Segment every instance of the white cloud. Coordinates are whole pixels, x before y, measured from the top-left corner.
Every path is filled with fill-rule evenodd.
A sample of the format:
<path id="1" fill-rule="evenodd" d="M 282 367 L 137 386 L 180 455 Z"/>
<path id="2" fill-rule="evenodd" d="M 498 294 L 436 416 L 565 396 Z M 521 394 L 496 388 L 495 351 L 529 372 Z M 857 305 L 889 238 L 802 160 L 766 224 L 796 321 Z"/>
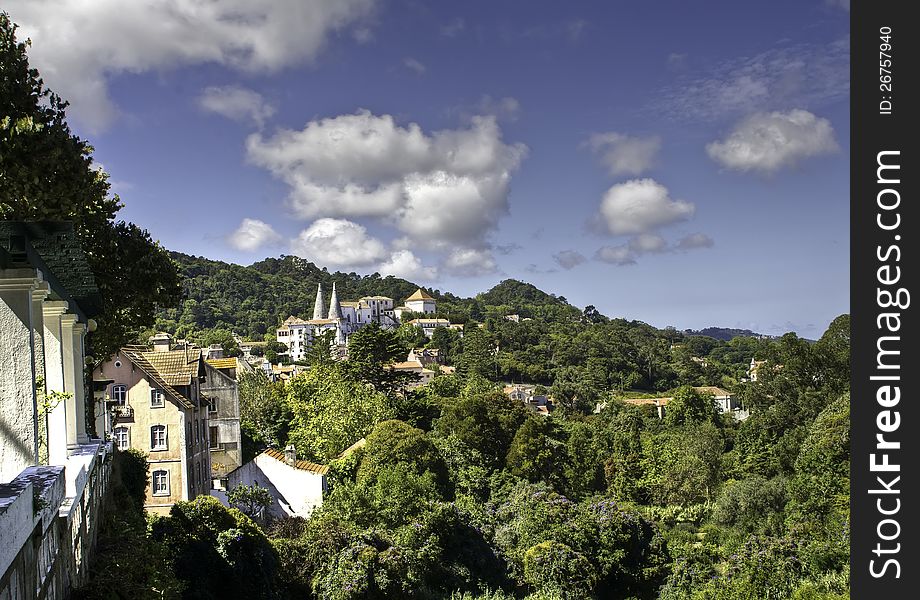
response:
<path id="1" fill-rule="evenodd" d="M 421 260 L 413 253 L 409 250 L 397 250 L 383 263 L 377 269 L 382 276 L 391 275 L 406 279 L 415 279 L 432 280 L 437 277 L 437 269 L 433 267 L 424 266 Z"/>
<path id="2" fill-rule="evenodd" d="M 651 168 L 661 147 L 661 140 L 660 136 L 636 137 L 614 132 L 592 134 L 586 143 L 599 157 L 601 161 L 614 176 L 623 175 L 637 176 Z"/>
<path id="3" fill-rule="evenodd" d="M 414 72 L 418 75 L 422 75 L 426 73 L 427 67 L 417 59 L 409 57 L 403 58 L 403 65 L 408 69 Z"/>
<path id="4" fill-rule="evenodd" d="M 265 101 L 261 94 L 252 90 L 236 86 L 211 86 L 204 89 L 198 100 L 199 106 L 207 111 L 215 113 L 236 121 L 253 123 L 261 128 L 266 120 L 275 113 L 275 107 Z"/>
<path id="5" fill-rule="evenodd" d="M 624 183 L 613 185 L 605 194 L 601 203 L 599 215 L 599 222 L 606 231 L 614 235 L 635 234 L 646 233 L 665 226 L 688 219 L 695 213 L 695 207 L 692 203 L 681 200 L 672 200 L 666 187 L 650 178 L 630 180 Z"/>
<path id="6" fill-rule="evenodd" d="M 850 0 L 825 0 L 825 3 L 830 6 L 836 7 L 844 10 L 848 12 L 850 11 Z"/>
<path id="7" fill-rule="evenodd" d="M 615 265 L 629 265 L 636 264 L 638 258 L 646 254 L 656 254 L 669 253 L 677 251 L 687 251 L 700 248 L 707 248 L 713 246 L 714 242 L 710 237 L 702 233 L 694 233 L 681 238 L 676 244 L 670 245 L 661 235 L 650 233 L 644 233 L 633 237 L 625 244 L 614 246 L 602 246 L 595 254 L 595 259 Z"/>
<path id="8" fill-rule="evenodd" d="M 714 242 L 711 237 L 703 233 L 694 233 L 681 238 L 675 247 L 680 250 L 688 250 L 702 248 L 708 248 L 713 246 Z"/>
<path id="9" fill-rule="evenodd" d="M 29 52 L 30 63 L 39 70 L 48 86 L 72 104 L 70 113 L 93 131 L 104 130 L 118 114 L 108 92 L 108 79 L 118 75 L 201 64 L 219 64 L 255 73 L 270 72 L 315 59 L 332 32 L 342 30 L 368 16 L 377 0 L 274 0 L 270 2 L 253 2 L 249 0 L 228 0 L 204 2 L 197 0 L 155 0 L 126 2 L 121 0 L 7 0 L 3 7 L 20 26 L 20 38 L 32 38 L 33 45 Z"/>
<path id="10" fill-rule="evenodd" d="M 603 246 L 595 253 L 595 258 L 601 261 L 620 266 L 636 264 L 636 254 L 626 245 L 619 245 L 617 246 Z"/>
<path id="11" fill-rule="evenodd" d="M 370 236 L 364 226 L 350 221 L 341 219 L 321 218 L 302 231 L 292 243 L 291 248 L 292 253 L 321 265 L 335 267 L 365 267 L 385 259 L 387 253 L 382 242 Z"/>
<path id="12" fill-rule="evenodd" d="M 569 270 L 587 261 L 587 259 L 579 252 L 571 250 L 563 250 L 553 255 L 554 260 L 564 269 Z"/>
<path id="13" fill-rule="evenodd" d="M 515 98 L 510 96 L 499 98 L 494 98 L 489 94 L 482 96 L 476 107 L 478 115 L 492 115 L 500 119 L 506 119 L 512 121 L 516 120 L 520 114 L 521 106 L 519 101 Z"/>
<path id="14" fill-rule="evenodd" d="M 789 106 L 811 107 L 846 98 L 849 94 L 850 76 L 849 58 L 850 54 L 849 38 L 845 37 L 824 45 L 809 44 L 781 45 L 756 55 L 712 62 L 708 72 L 698 77 L 679 77 L 677 83 L 661 91 L 648 108 L 655 115 L 693 121 L 716 121 L 754 112 L 784 109 Z"/>
<path id="15" fill-rule="evenodd" d="M 264 246 L 269 245 L 276 244 L 281 241 L 281 236 L 268 224 L 259 220 L 248 218 L 244 218 L 238 228 L 228 236 L 228 243 L 238 250 L 250 252 L 254 251 Z"/>
<path id="16" fill-rule="evenodd" d="M 431 249 L 451 245 L 482 247 L 502 216 L 507 214 L 511 175 L 526 155 L 527 146 L 504 144 L 495 117 L 472 117 L 470 127 L 426 133 L 414 122 L 400 127 L 390 115 L 376 116 L 365 110 L 353 114 L 311 121 L 301 131 L 283 130 L 268 138 L 256 133 L 247 138 L 247 154 L 249 162 L 267 169 L 291 187 L 289 200 L 295 213 L 304 218 L 327 217 L 373 217 L 396 228 L 414 243 Z"/>
<path id="17" fill-rule="evenodd" d="M 786 112 L 757 113 L 741 121 L 726 139 L 708 144 L 706 150 L 711 158 L 726 168 L 742 171 L 774 172 L 780 168 L 792 166 L 804 159 L 838 151 L 833 129 L 829 121 L 804 110 L 797 109 Z"/>
<path id="18" fill-rule="evenodd" d="M 493 273 L 497 271 L 497 265 L 489 250 L 468 248 L 457 248 L 450 253 L 444 261 L 443 265 L 446 270 L 454 275 L 469 277 L 484 275 Z"/>
<path id="19" fill-rule="evenodd" d="M 655 234 L 645 233 L 637 236 L 629 240 L 629 249 L 636 254 L 661 253 L 668 250 L 668 243 L 662 236 Z"/>

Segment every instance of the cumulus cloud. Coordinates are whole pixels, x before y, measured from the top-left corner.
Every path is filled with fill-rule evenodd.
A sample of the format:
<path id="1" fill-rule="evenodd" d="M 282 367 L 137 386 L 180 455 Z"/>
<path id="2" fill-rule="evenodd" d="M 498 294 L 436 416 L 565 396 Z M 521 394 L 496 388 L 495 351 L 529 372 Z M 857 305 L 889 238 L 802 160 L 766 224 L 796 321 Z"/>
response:
<path id="1" fill-rule="evenodd" d="M 267 245 L 271 245 L 280 242 L 281 237 L 271 226 L 264 222 L 259 220 L 248 218 L 244 218 L 238 228 L 228 236 L 228 243 L 238 250 L 251 252 Z"/>
<path id="2" fill-rule="evenodd" d="M 711 158 L 726 168 L 742 171 L 774 172 L 784 167 L 792 166 L 805 159 L 838 151 L 832 126 L 827 119 L 820 118 L 805 110 L 796 109 L 788 112 L 757 113 L 746 118 L 737 125 L 725 140 L 709 143 L 705 149 Z"/>
<path id="3" fill-rule="evenodd" d="M 265 101 L 261 94 L 252 90 L 236 86 L 211 86 L 204 89 L 198 100 L 199 106 L 203 109 L 223 116 L 235 121 L 253 123 L 261 128 L 266 120 L 275 113 L 275 107 Z"/>
<path id="4" fill-rule="evenodd" d="M 571 250 L 564 250 L 553 255 L 554 260 L 564 269 L 569 270 L 587 261 L 587 259 L 579 252 Z"/>
<path id="5" fill-rule="evenodd" d="M 197 0 L 153 0 L 141 2 L 125 2 L 121 0 L 7 0 L 3 7 L 21 27 L 20 38 L 32 38 L 33 45 L 29 52 L 30 64 L 39 69 L 47 85 L 71 103 L 70 113 L 93 131 L 104 130 L 117 115 L 117 109 L 108 92 L 108 78 L 125 73 L 140 73 L 159 69 L 202 64 L 218 64 L 254 73 L 270 72 L 312 60 L 318 55 L 330 34 L 358 23 L 372 12 L 377 0 L 275 0 L 271 2 L 252 2 L 248 0 L 224 0 L 220 2 L 201 2 Z"/>
<path id="6" fill-rule="evenodd" d="M 668 189 L 654 180 L 647 178 L 630 180 L 624 183 L 613 185 L 605 194 L 601 203 L 598 219 L 602 229 L 614 235 L 642 234 L 675 223 L 689 219 L 695 212 L 694 204 L 681 200 L 671 199 Z"/>
<path id="7" fill-rule="evenodd" d="M 704 233 L 694 233 L 681 238 L 676 245 L 677 250 L 688 250 L 713 247 L 714 243 L 713 239 Z"/>
<path id="8" fill-rule="evenodd" d="M 300 233 L 291 245 L 292 253 L 319 264 L 335 267 L 365 267 L 385 259 L 387 255 L 384 243 L 368 235 L 367 229 L 362 225 L 343 219 L 320 218 Z"/>
<path id="9" fill-rule="evenodd" d="M 630 249 L 628 245 L 619 245 L 617 246 L 604 246 L 598 249 L 595 254 L 595 258 L 603 262 L 620 266 L 636 264 L 636 254 Z"/>
<path id="10" fill-rule="evenodd" d="M 661 147 L 661 140 L 659 136 L 635 137 L 615 132 L 593 134 L 586 143 L 608 169 L 611 175 L 639 175 L 651 168 Z"/>
<path id="11" fill-rule="evenodd" d="M 488 250 L 471 248 L 456 248 L 444 259 L 443 266 L 450 274 L 467 277 L 472 277 L 494 273 L 497 271 L 497 265 L 494 258 Z"/>
<path id="12" fill-rule="evenodd" d="M 424 266 L 421 260 L 413 253 L 409 250 L 397 250 L 384 262 L 377 269 L 382 276 L 391 275 L 406 279 L 417 279 L 432 280 L 437 277 L 437 269 L 433 267 Z"/>
<path id="13" fill-rule="evenodd" d="M 469 127 L 425 133 L 418 124 L 398 125 L 390 114 L 378 116 L 362 109 L 358 113 L 311 121 L 300 131 L 282 130 L 270 137 L 255 133 L 247 139 L 247 156 L 250 163 L 263 167 L 290 186 L 289 202 L 295 213 L 303 218 L 328 217 L 372 217 L 396 228 L 413 243 L 430 248 L 453 246 L 482 247 L 487 236 L 494 231 L 500 218 L 507 213 L 511 175 L 526 155 L 527 146 L 504 144 L 495 118 L 491 116 L 472 117 Z"/>
<path id="14" fill-rule="evenodd" d="M 426 73 L 427 67 L 417 59 L 409 57 L 403 58 L 403 65 L 408 69 L 412 71 L 418 75 L 422 75 Z"/>

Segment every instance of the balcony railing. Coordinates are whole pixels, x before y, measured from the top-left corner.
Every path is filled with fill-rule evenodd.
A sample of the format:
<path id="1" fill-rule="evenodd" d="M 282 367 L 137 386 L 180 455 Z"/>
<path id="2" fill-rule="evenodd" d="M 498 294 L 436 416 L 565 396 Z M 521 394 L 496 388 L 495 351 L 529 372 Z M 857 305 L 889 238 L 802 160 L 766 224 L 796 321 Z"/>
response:
<path id="1" fill-rule="evenodd" d="M 126 405 L 116 405 L 112 407 L 112 413 L 115 419 L 133 419 L 133 407 Z"/>

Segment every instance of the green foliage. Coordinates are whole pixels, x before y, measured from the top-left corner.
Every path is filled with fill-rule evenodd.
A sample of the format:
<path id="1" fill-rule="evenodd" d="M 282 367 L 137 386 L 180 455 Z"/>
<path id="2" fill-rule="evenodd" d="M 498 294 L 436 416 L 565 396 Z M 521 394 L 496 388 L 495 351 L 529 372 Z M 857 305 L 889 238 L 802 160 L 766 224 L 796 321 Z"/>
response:
<path id="1" fill-rule="evenodd" d="M 644 437 L 642 463 L 643 477 L 642 484 L 653 502 L 661 505 L 674 504 L 684 506 L 710 499 L 718 483 L 721 457 L 724 442 L 720 431 L 709 422 L 695 427 L 668 431 Z"/>
<path id="2" fill-rule="evenodd" d="M 465 397 L 451 403 L 444 408 L 442 415 L 435 423 L 435 430 L 442 436 L 454 436 L 467 447 L 477 449 L 481 454 L 486 467 L 495 468 L 503 464 L 510 448 L 511 443 L 518 429 L 524 422 L 527 417 L 527 411 L 520 403 L 499 392 L 494 392 Z"/>
<path id="3" fill-rule="evenodd" d="M 713 521 L 721 525 L 736 528 L 743 533 L 763 533 L 772 535 L 781 533 L 784 511 L 788 498 L 785 480 L 779 477 L 768 480 L 758 475 L 752 475 L 742 480 L 727 482 L 723 487 L 715 503 L 713 514 Z"/>
<path id="4" fill-rule="evenodd" d="M 393 417 L 393 408 L 386 396 L 368 387 L 365 383 L 354 381 L 344 376 L 339 365 L 317 366 L 289 381 L 287 388 L 287 404 L 294 414 L 288 441 L 296 446 L 299 455 L 316 462 L 325 463 L 335 458 L 357 440 L 369 434 L 377 423 Z"/>
<path id="5" fill-rule="evenodd" d="M 256 485 L 251 485 L 239 484 L 227 493 L 227 499 L 228 503 L 241 511 L 249 517 L 254 519 L 261 518 L 264 512 L 272 503 L 273 499 L 268 489 Z"/>
<path id="6" fill-rule="evenodd" d="M 241 352 L 238 344 L 234 337 L 232 332 L 226 329 L 218 328 L 204 331 L 200 336 L 196 336 L 192 339 L 201 347 L 206 348 L 214 344 L 220 345 L 225 356 L 230 357 L 240 356 Z"/>
<path id="7" fill-rule="evenodd" d="M 403 464 L 408 466 L 419 475 L 430 473 L 442 495 L 450 496 L 448 469 L 436 447 L 423 431 L 398 420 L 379 422 L 367 438 L 367 442 L 363 449 L 363 453 L 356 477 L 358 482 L 369 483 L 376 481 L 383 470 L 394 464 Z"/>
<path id="8" fill-rule="evenodd" d="M 146 454 L 132 449 L 127 451 L 116 451 L 112 457 L 112 470 L 104 512 L 100 512 L 99 530 L 94 556 L 88 567 L 89 581 L 82 587 L 72 591 L 71 597 L 77 600 L 97 600 L 119 598 L 129 598 L 143 600 L 176 600 L 182 597 L 186 584 L 177 578 L 163 545 L 147 536 L 147 525 L 143 509 L 148 481 L 148 468 Z"/>
<path id="9" fill-rule="evenodd" d="M 718 423 L 717 409 L 711 395 L 699 393 L 689 386 L 684 386 L 676 390 L 665 411 L 665 422 L 670 426 L 690 425 L 707 422 Z"/>
<path id="10" fill-rule="evenodd" d="M 542 592 L 554 594 L 566 600 L 589 598 L 591 594 L 593 570 L 588 559 L 565 544 L 554 540 L 548 540 L 532 546 L 524 553 L 524 578 L 526 582 Z"/>
<path id="11" fill-rule="evenodd" d="M 168 517 L 153 519 L 151 526 L 151 538 L 165 546 L 171 564 L 177 576 L 186 586 L 183 599 L 214 599 L 230 597 L 240 597 L 269 600 L 280 598 L 281 587 L 278 578 L 278 560 L 274 549 L 257 525 L 238 509 L 226 509 L 215 497 L 199 496 L 193 501 L 175 503 Z"/>
<path id="12" fill-rule="evenodd" d="M 476 327 L 464 332 L 462 343 L 463 349 L 459 362 L 458 371 L 465 376 L 476 376 L 488 379 L 494 378 L 496 374 L 495 346 L 490 336 L 484 331 Z"/>
<path id="13" fill-rule="evenodd" d="M 407 384 L 418 379 L 417 374 L 400 372 L 388 368 L 387 365 L 404 360 L 408 351 L 396 331 L 383 329 L 376 322 L 372 322 L 351 335 L 348 346 L 348 359 L 345 364 L 345 369 L 348 376 L 356 381 L 371 385 L 374 389 L 387 395 L 392 398 L 400 394 Z"/>
<path id="14" fill-rule="evenodd" d="M 118 195 L 111 195 L 108 175 L 94 165 L 91 145 L 72 133 L 66 122 L 66 102 L 44 86 L 37 70 L 30 68 L 26 51 L 29 44 L 16 40 L 16 27 L 5 13 L 0 13 L 0 171 L 0 218 L 10 220 L 60 220 L 72 222 L 103 300 L 104 310 L 98 317 L 99 329 L 91 337 L 93 352 L 100 357 L 111 355 L 120 346 L 132 340 L 138 332 L 152 324 L 158 310 L 178 303 L 181 290 L 177 270 L 163 249 L 152 241 L 148 233 L 132 224 L 114 220 L 122 205 Z"/>
<path id="15" fill-rule="evenodd" d="M 251 452 L 246 452 L 247 461 L 255 455 L 255 449 L 267 446 L 282 448 L 286 446 L 289 433 L 291 420 L 293 416 L 287 402 L 287 393 L 283 382 L 271 382 L 265 373 L 260 370 L 251 373 L 243 373 L 239 379 L 239 387 L 241 430 L 245 437 L 253 441 L 255 446 Z"/>
<path id="16" fill-rule="evenodd" d="M 506 460 L 506 467 L 512 475 L 526 479 L 534 483 L 542 481 L 554 484 L 558 488 L 562 487 L 561 460 L 562 453 L 558 450 L 565 448 L 562 442 L 556 439 L 551 421 L 542 417 L 528 417 L 517 431 L 510 446 Z"/>
<path id="17" fill-rule="evenodd" d="M 306 352 L 305 359 L 306 364 L 312 366 L 326 366 L 331 365 L 334 360 L 332 352 L 332 347 L 335 340 L 335 332 L 332 330 L 326 330 L 314 338 Z M 272 347 L 271 350 L 275 353 L 283 352 L 288 349 L 282 344 L 276 342 L 279 347 Z"/>

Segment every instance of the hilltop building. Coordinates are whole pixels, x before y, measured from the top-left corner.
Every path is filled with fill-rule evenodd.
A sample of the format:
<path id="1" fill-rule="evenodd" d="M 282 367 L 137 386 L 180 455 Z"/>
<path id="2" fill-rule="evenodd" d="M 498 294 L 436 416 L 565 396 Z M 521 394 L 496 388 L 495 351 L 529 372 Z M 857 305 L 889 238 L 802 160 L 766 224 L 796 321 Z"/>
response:
<path id="1" fill-rule="evenodd" d="M 433 335 L 435 330 L 440 327 L 448 327 L 451 325 L 448 319 L 436 318 L 421 318 L 417 319 L 413 319 L 407 323 L 421 329 L 425 336 L 430 339 Z"/>
<path id="2" fill-rule="evenodd" d="M 276 340 L 287 345 L 289 358 L 293 361 L 303 360 L 314 340 L 328 331 L 334 332 L 333 344 L 340 349 L 346 345 L 351 334 L 368 324 L 376 322 L 384 329 L 393 329 L 399 327 L 401 315 L 408 312 L 429 314 L 436 313 L 436 304 L 433 298 L 420 289 L 407 298 L 403 306 L 395 308 L 393 299 L 385 296 L 365 296 L 356 301 L 340 301 L 334 283 L 327 309 L 322 286 L 320 283 L 317 290 L 312 319 L 306 320 L 293 316 L 288 317 L 276 331 Z M 445 325 L 450 325 L 446 320 L 439 320 Z M 345 354 L 339 350 L 338 355 Z"/>

